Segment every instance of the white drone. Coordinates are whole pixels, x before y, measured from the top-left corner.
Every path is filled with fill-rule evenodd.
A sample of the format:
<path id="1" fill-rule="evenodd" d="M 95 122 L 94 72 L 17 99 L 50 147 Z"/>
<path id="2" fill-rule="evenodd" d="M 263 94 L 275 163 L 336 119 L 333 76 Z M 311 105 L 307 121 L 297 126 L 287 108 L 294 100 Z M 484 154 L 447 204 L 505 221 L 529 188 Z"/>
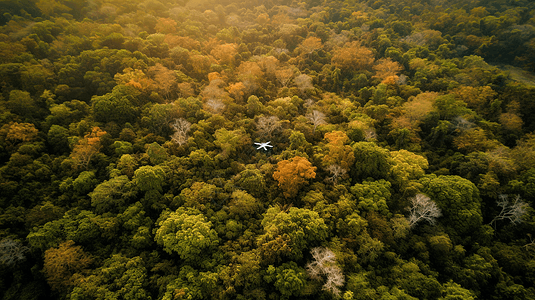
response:
<path id="1" fill-rule="evenodd" d="M 253 143 L 257 146 L 257 150 L 264 149 L 266 152 L 268 149 L 268 147 L 271 148 L 274 146 L 270 145 L 270 141 L 263 143 Z"/>

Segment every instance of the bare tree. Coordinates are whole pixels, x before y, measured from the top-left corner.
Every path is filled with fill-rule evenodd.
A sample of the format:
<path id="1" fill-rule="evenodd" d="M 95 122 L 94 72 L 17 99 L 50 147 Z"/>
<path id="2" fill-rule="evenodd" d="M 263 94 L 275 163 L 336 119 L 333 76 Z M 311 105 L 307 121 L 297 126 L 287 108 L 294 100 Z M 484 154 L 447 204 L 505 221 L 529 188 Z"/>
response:
<path id="1" fill-rule="evenodd" d="M 303 94 L 307 92 L 309 90 L 313 90 L 314 88 L 313 84 L 312 83 L 312 77 L 311 77 L 308 75 L 304 74 L 300 74 L 294 78 L 294 82 L 299 89 Z"/>
<path id="2" fill-rule="evenodd" d="M 315 104 L 314 100 L 313 100 L 309 98 L 307 99 L 306 99 L 303 105 L 307 110 Z"/>
<path id="3" fill-rule="evenodd" d="M 411 207 L 408 208 L 409 212 L 410 212 L 408 220 L 409 222 L 409 227 L 412 228 L 419 222 L 423 220 L 428 221 L 431 225 L 435 225 L 436 219 L 442 215 L 440 208 L 436 204 L 435 202 L 431 200 L 428 196 L 421 194 L 417 194 L 416 196 L 410 199 L 411 203 Z"/>
<path id="4" fill-rule="evenodd" d="M 328 177 L 327 180 L 333 182 L 336 186 L 337 181 L 347 173 L 347 170 L 341 167 L 340 165 L 336 164 L 330 164 L 326 169 L 331 175 L 331 177 Z"/>
<path id="5" fill-rule="evenodd" d="M 528 238 L 529 236 L 530 242 L 523 246 L 528 250 L 535 250 L 535 241 L 533 239 L 531 234 L 529 233 L 527 234 Z"/>
<path id="6" fill-rule="evenodd" d="M 314 136 L 317 127 L 320 125 L 326 124 L 325 118 L 325 114 L 317 110 L 313 110 L 312 112 L 306 115 L 307 119 L 314 125 L 313 134 Z"/>
<path id="7" fill-rule="evenodd" d="M 279 69 L 276 71 L 275 70 L 275 75 L 277 79 L 281 84 L 283 87 L 287 87 L 294 75 L 294 70 L 288 67 L 289 68 L 285 68 Z"/>
<path id="8" fill-rule="evenodd" d="M 0 241 L 0 265 L 11 266 L 15 265 L 17 263 L 26 259 L 25 253 L 29 251 L 28 247 L 23 246 L 21 242 L 14 240 L 10 238 L 5 238 Z"/>
<path id="9" fill-rule="evenodd" d="M 508 195 L 501 194 L 498 198 L 497 205 L 502 208 L 499 214 L 492 220 L 490 224 L 492 224 L 499 220 L 508 220 L 515 225 L 519 223 L 523 222 L 524 217 L 528 212 L 529 204 L 525 202 L 517 195 L 513 201 L 510 201 Z"/>
<path id="10" fill-rule="evenodd" d="M 281 123 L 278 117 L 276 116 L 271 116 L 265 117 L 263 116 L 257 119 L 257 128 L 259 132 L 259 134 L 267 136 L 269 138 L 271 138 L 273 132 L 281 127 Z"/>
<path id="11" fill-rule="evenodd" d="M 217 99 L 208 99 L 205 104 L 205 108 L 209 111 L 215 114 L 218 114 L 222 112 L 226 107 L 226 105 L 221 100 Z"/>
<path id="12" fill-rule="evenodd" d="M 330 249 L 322 247 L 314 247 L 311 251 L 314 261 L 307 264 L 306 267 L 309 276 L 317 280 L 326 280 L 323 286 L 323 290 L 329 291 L 337 297 L 340 295 L 340 288 L 344 283 L 345 279 L 341 269 L 336 264 L 336 256 Z"/>
<path id="13" fill-rule="evenodd" d="M 185 144 L 186 143 L 188 138 L 187 134 L 191 128 L 191 123 L 186 120 L 183 118 L 178 118 L 180 119 L 175 119 L 171 126 L 172 126 L 175 131 L 175 132 L 171 137 L 174 142 L 181 146 Z"/>

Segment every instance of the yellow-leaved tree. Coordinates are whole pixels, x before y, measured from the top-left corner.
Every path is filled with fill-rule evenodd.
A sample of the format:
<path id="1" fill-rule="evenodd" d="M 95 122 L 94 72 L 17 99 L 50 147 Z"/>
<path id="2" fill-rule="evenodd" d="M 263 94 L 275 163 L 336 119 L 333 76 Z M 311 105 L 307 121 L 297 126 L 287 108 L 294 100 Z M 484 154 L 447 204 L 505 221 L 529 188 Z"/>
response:
<path id="1" fill-rule="evenodd" d="M 80 272 L 89 266 L 92 260 L 89 255 L 84 252 L 81 246 L 75 246 L 73 241 L 69 240 L 60 244 L 58 248 L 51 248 L 45 251 L 44 266 L 43 270 L 45 274 L 47 281 L 52 289 L 56 291 L 60 291 L 69 286 L 74 285 L 73 275 Z"/>
<path id="2" fill-rule="evenodd" d="M 93 127 L 91 132 L 85 135 L 84 138 L 79 140 L 77 144 L 74 148 L 71 154 L 71 157 L 77 166 L 87 169 L 90 161 L 92 157 L 100 151 L 101 147 L 100 138 L 107 133 L 98 127 Z"/>

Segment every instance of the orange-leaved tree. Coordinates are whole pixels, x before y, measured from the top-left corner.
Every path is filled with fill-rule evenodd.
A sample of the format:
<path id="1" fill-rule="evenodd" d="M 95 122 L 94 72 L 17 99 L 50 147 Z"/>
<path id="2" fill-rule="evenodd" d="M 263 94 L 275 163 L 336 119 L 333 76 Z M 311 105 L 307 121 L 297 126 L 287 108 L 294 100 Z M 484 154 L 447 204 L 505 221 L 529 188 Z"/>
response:
<path id="1" fill-rule="evenodd" d="M 309 37 L 304 40 L 300 44 L 298 48 L 301 53 L 301 54 L 305 56 L 310 54 L 316 50 L 321 49 L 323 46 L 320 38 L 316 37 Z"/>
<path id="2" fill-rule="evenodd" d="M 277 168 L 272 177 L 279 182 L 279 187 L 284 191 L 284 196 L 288 198 L 295 196 L 302 185 L 308 182 L 307 179 L 315 178 L 316 174 L 315 172 L 316 168 L 309 162 L 307 158 L 296 156 L 288 160 L 281 161 L 277 164 Z"/>
<path id="3" fill-rule="evenodd" d="M 132 86 L 142 92 L 147 92 L 151 91 L 154 87 L 154 81 L 147 76 L 143 71 L 139 69 L 125 68 L 122 73 L 117 73 L 114 77 L 117 84 L 123 84 L 127 86 Z"/>
<path id="4" fill-rule="evenodd" d="M 90 161 L 92 157 L 100 151 L 101 147 L 100 138 L 107 133 L 98 127 L 93 127 L 91 132 L 85 135 L 83 139 L 80 139 L 73 149 L 71 156 L 77 166 L 87 169 Z"/>
<path id="5" fill-rule="evenodd" d="M 153 79 L 154 88 L 160 92 L 165 99 L 169 99 L 173 91 L 177 85 L 177 77 L 174 71 L 169 69 L 158 62 L 156 65 L 149 68 L 148 71 Z"/>
<path id="6" fill-rule="evenodd" d="M 399 79 L 398 75 L 402 68 L 397 62 L 393 61 L 389 58 L 385 58 L 387 59 L 382 59 L 378 60 L 376 65 L 373 66 L 373 70 L 377 73 L 372 77 L 380 79 L 382 83 L 390 84 L 391 83 L 395 83 Z"/>
<path id="7" fill-rule="evenodd" d="M 344 46 L 335 50 L 332 59 L 332 64 L 337 67 L 341 69 L 342 71 L 347 70 L 365 70 L 369 68 L 373 63 L 375 59 L 373 53 L 370 49 L 366 47 L 361 45 L 359 41 L 355 41 L 344 44 Z"/>
<path id="8" fill-rule="evenodd" d="M 217 59 L 220 64 L 225 65 L 233 65 L 234 63 L 235 57 L 238 53 L 237 49 L 238 47 L 235 43 L 231 43 L 229 44 L 224 44 L 215 46 L 211 51 L 211 55 Z"/>
<path id="9" fill-rule="evenodd" d="M 324 156 L 323 161 L 327 166 L 335 164 L 340 165 L 344 169 L 349 170 L 350 166 L 354 163 L 355 159 L 353 150 L 350 146 L 345 144 L 350 141 L 348 137 L 344 132 L 340 131 L 334 131 L 325 134 L 324 137 L 328 142 L 327 147 L 329 150 L 328 154 Z"/>

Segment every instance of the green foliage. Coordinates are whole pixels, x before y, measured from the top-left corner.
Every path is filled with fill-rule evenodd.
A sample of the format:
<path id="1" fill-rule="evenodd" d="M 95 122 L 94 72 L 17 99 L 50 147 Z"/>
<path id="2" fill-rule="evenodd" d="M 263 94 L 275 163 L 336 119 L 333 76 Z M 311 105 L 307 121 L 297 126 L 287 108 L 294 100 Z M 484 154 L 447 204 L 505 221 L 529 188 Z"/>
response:
<path id="1" fill-rule="evenodd" d="M 130 200 L 137 194 L 137 188 L 138 184 L 134 184 L 126 175 L 122 175 L 110 179 L 99 184 L 89 195 L 91 199 L 91 205 L 95 208 L 97 212 L 102 213 L 110 211 L 116 211 L 127 205 Z M 149 184 L 145 184 L 144 187 L 153 186 Z M 139 174 L 145 174 L 143 171 Z M 141 175 L 141 178 L 146 178 Z M 148 175 L 152 174 L 150 171 Z"/>
<path id="2" fill-rule="evenodd" d="M 257 169 L 248 169 L 241 171 L 238 178 L 236 184 L 247 191 L 253 195 L 257 197 L 261 197 L 266 189 L 266 182 L 262 173 Z"/>
<path id="3" fill-rule="evenodd" d="M 95 119 L 100 122 L 116 122 L 120 124 L 123 124 L 127 122 L 135 122 L 139 113 L 137 108 L 133 105 L 138 101 L 134 100 L 136 96 L 132 88 L 124 86 L 116 86 L 111 93 L 107 93 L 106 95 L 93 97 L 92 102 L 92 108 Z"/>
<path id="4" fill-rule="evenodd" d="M 471 182 L 459 176 L 440 176 L 430 175 L 421 179 L 420 182 L 424 187 L 423 192 L 431 198 L 440 208 L 444 216 L 440 221 L 450 228 L 454 229 L 456 233 L 462 236 L 468 235 L 476 231 L 482 224 L 481 201 L 477 187 Z"/>
<path id="5" fill-rule="evenodd" d="M 280 260 L 281 256 L 286 256 L 292 259 L 299 259 L 303 256 L 303 252 L 306 248 L 317 244 L 325 240 L 328 235 L 327 227 L 321 217 L 316 212 L 306 209 L 292 207 L 286 212 L 282 211 L 276 207 L 271 207 L 266 212 L 262 221 L 262 225 L 264 229 L 264 234 L 260 235 L 257 241 L 264 259 L 269 261 Z"/>
<path id="6" fill-rule="evenodd" d="M 183 297 L 187 299 L 206 299 L 215 296 L 219 291 L 217 287 L 217 273 L 209 272 L 200 272 L 188 265 L 185 265 L 181 270 L 177 278 L 169 284 L 167 285 L 165 294 L 162 299 L 169 300 L 179 297 Z"/>
<path id="7" fill-rule="evenodd" d="M 57 125 L 52 125 L 49 130 L 47 136 L 47 140 L 50 147 L 54 153 L 60 154 L 65 153 L 69 150 L 68 131 L 67 129 L 61 126 Z"/>
<path id="8" fill-rule="evenodd" d="M 425 175 L 425 171 L 428 167 L 428 162 L 425 158 L 421 156 L 405 150 L 400 150 L 398 151 L 393 151 L 390 153 L 392 157 L 392 163 L 391 174 L 394 179 L 400 186 L 405 187 L 414 186 L 413 180 L 416 180 Z"/>
<path id="9" fill-rule="evenodd" d="M 280 266 L 275 268 L 274 266 L 270 265 L 267 270 L 267 275 L 263 278 L 269 283 L 273 282 L 276 289 L 281 293 L 282 299 L 288 299 L 292 296 L 299 296 L 306 284 L 306 273 L 304 269 L 300 267 L 294 262 L 284 263 Z"/>
<path id="10" fill-rule="evenodd" d="M 147 290 L 148 284 L 148 280 L 147 271 L 144 265 L 143 259 L 139 256 L 128 258 L 120 254 L 116 254 L 104 261 L 103 265 L 87 276 L 80 275 L 76 279 L 73 290 L 68 294 L 67 299 L 126 299 L 151 299 L 150 294 Z"/>
<path id="11" fill-rule="evenodd" d="M 440 295 L 441 289 L 440 283 L 434 278 L 430 276 L 426 276 L 420 272 L 420 269 L 416 263 L 412 262 L 406 262 L 392 268 L 392 278 L 395 278 L 400 287 L 410 295 L 419 299 L 425 299 L 436 298 Z"/>
<path id="12" fill-rule="evenodd" d="M 386 179 L 390 170 L 390 156 L 388 150 L 384 149 L 372 142 L 358 142 L 353 145 L 355 160 L 355 164 L 351 171 L 352 177 L 356 180 L 360 181 L 368 178 L 377 179 Z"/>
<path id="13" fill-rule="evenodd" d="M 216 156 L 221 159 L 225 159 L 229 156 L 234 154 L 237 150 L 246 145 L 250 143 L 250 139 L 242 129 L 230 131 L 224 128 L 220 128 L 214 133 L 215 139 L 214 144 L 221 148 L 222 152 Z"/>
<path id="14" fill-rule="evenodd" d="M 442 297 L 438 299 L 449 300 L 471 300 L 476 299 L 474 293 L 464 288 L 460 285 L 452 281 L 449 281 L 443 285 Z"/>
<path id="15" fill-rule="evenodd" d="M 95 177 L 95 173 L 92 171 L 83 171 L 73 182 L 73 191 L 78 194 L 81 195 L 87 194 L 91 191 L 92 191 L 98 182 L 98 181 Z"/>
<path id="16" fill-rule="evenodd" d="M 133 147 L 131 143 L 130 142 L 122 141 L 115 141 L 113 145 L 112 146 L 115 150 L 115 154 L 119 156 L 121 156 L 125 154 L 129 154 L 133 152 Z"/>
<path id="17" fill-rule="evenodd" d="M 218 245 L 219 240 L 216 232 L 212 227 L 212 223 L 206 220 L 204 216 L 197 210 L 193 209 L 180 208 L 174 212 L 164 212 L 160 218 L 161 220 L 158 224 L 158 228 L 155 233 L 155 241 L 162 246 L 167 253 L 175 253 L 179 255 L 181 259 L 191 262 L 195 262 L 203 252 Z"/>
<path id="18" fill-rule="evenodd" d="M 535 81 L 529 71 L 535 69 L 535 3 L 526 0 L 442 1 L 264 1 L 146 1 L 0 0 L 0 265 L 0 299 L 331 299 L 327 276 L 309 281 L 303 270 L 312 248 L 331 248 L 347 284 L 339 288 L 341 299 L 535 299 L 534 226 L 532 209 L 526 207 L 521 223 L 500 223 L 494 228 L 488 224 L 500 213 L 495 201 L 499 194 L 519 194 L 531 207 L 535 194 L 534 107 Z M 424 221 L 411 228 L 409 204 L 418 195 L 428 198 L 443 212 L 432 227 Z M 269 151 L 256 151 L 252 142 L 270 141 L 273 146 Z"/>
<path id="19" fill-rule="evenodd" d="M 145 192 L 154 190 L 155 191 L 162 191 L 162 187 L 164 183 L 165 177 L 165 173 L 162 167 L 158 166 L 143 166 L 134 171 L 134 176 L 132 181 L 140 190 Z"/>
<path id="20" fill-rule="evenodd" d="M 232 193 L 231 198 L 232 199 L 229 204 L 229 212 L 234 215 L 246 219 L 251 217 L 260 212 L 262 208 L 262 204 L 256 199 L 245 191 L 237 190 Z"/>
<path id="21" fill-rule="evenodd" d="M 138 164 L 135 158 L 131 155 L 127 154 L 123 154 L 118 161 L 117 166 L 117 168 L 121 171 L 123 175 L 127 175 L 130 178 L 132 178 L 136 169 Z"/>
<path id="22" fill-rule="evenodd" d="M 358 202 L 358 208 L 365 211 L 370 212 L 378 212 L 382 214 L 387 215 L 389 211 L 387 203 L 390 201 L 391 193 L 390 191 L 391 183 L 383 179 L 371 182 L 365 181 L 361 184 L 356 184 L 350 188 L 351 192 L 356 198 Z"/>
<path id="23" fill-rule="evenodd" d="M 151 245 L 153 242 L 153 237 L 151 233 L 152 221 L 146 214 L 141 203 L 137 202 L 130 206 L 122 213 L 117 215 L 117 221 L 121 222 L 123 228 L 132 233 L 129 235 L 123 235 L 120 237 L 124 240 L 124 244 L 128 244 L 137 249 L 141 249 Z"/>
<path id="24" fill-rule="evenodd" d="M 159 145 L 159 144 L 155 142 L 148 145 L 147 149 L 147 153 L 152 164 L 157 165 L 161 164 L 167 160 L 168 156 L 165 148 Z"/>

